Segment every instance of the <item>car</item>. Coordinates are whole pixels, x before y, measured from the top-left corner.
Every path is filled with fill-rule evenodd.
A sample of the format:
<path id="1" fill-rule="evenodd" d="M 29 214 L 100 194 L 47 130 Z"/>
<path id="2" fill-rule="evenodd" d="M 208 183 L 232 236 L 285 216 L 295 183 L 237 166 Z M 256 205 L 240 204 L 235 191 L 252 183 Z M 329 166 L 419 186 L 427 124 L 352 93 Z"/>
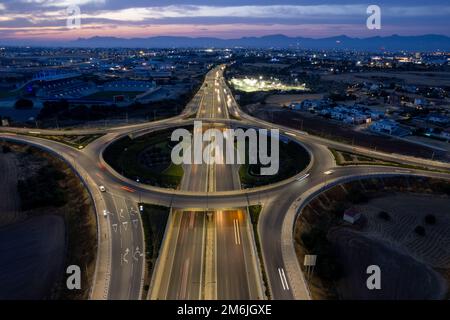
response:
<path id="1" fill-rule="evenodd" d="M 105 208 L 103 211 L 103 216 L 106 217 L 108 216 L 108 212 Z"/>
<path id="2" fill-rule="evenodd" d="M 99 189 L 101 192 L 106 192 L 106 188 L 102 185 L 101 186 L 100 184 Z"/>
<path id="3" fill-rule="evenodd" d="M 327 170 L 329 171 L 325 171 L 324 174 L 326 175 L 330 175 L 334 173 L 334 170 Z"/>

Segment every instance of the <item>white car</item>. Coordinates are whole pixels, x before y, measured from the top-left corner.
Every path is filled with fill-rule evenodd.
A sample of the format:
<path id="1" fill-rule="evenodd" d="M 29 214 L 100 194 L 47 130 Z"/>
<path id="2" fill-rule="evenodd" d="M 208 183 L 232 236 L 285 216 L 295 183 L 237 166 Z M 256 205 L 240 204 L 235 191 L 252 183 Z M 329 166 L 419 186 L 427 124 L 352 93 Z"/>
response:
<path id="1" fill-rule="evenodd" d="M 324 174 L 326 175 L 330 175 L 335 172 L 334 171 L 334 170 L 327 170 L 329 171 L 325 171 Z"/>
<path id="2" fill-rule="evenodd" d="M 99 189 L 101 192 L 106 192 L 106 188 L 102 185 L 101 186 L 100 184 Z"/>
<path id="3" fill-rule="evenodd" d="M 103 211 L 104 218 L 105 217 L 109 216 L 108 215 L 108 212 L 105 208 Z"/>

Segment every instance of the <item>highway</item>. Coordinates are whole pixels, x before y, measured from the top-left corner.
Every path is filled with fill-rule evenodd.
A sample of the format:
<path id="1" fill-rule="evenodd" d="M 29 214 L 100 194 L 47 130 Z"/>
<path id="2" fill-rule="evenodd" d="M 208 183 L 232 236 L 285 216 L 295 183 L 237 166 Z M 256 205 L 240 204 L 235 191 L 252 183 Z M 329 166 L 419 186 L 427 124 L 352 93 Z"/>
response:
<path id="1" fill-rule="evenodd" d="M 81 134 L 100 133 L 105 134 L 81 150 L 57 142 L 20 133 L 28 133 L 30 129 L 10 128 L 0 134 L 3 139 L 30 144 L 56 154 L 72 166 L 85 184 L 92 196 L 96 207 L 98 226 L 98 244 L 95 277 L 91 295 L 91 299 L 141 299 L 145 265 L 142 254 L 145 250 L 140 216 L 136 213 L 138 201 L 169 206 L 173 208 L 161 255 L 160 268 L 154 273 L 159 283 L 151 294 L 151 299 L 262 299 L 258 260 L 254 248 L 253 237 L 245 208 L 253 204 L 263 204 L 263 209 L 258 226 L 264 266 L 268 279 L 272 299 L 310 299 L 309 293 L 303 281 L 301 271 L 293 249 L 293 226 L 297 212 L 315 194 L 335 184 L 361 177 L 411 175 L 450 179 L 450 174 L 442 172 L 379 166 L 337 166 L 328 147 L 374 156 L 381 159 L 399 161 L 416 166 L 423 166 L 436 170 L 450 170 L 449 164 L 440 162 L 381 152 L 344 144 L 309 135 L 297 130 L 278 126 L 252 117 L 242 112 L 223 79 L 221 68 L 214 68 L 209 72 L 201 89 L 180 116 L 155 122 L 109 128 L 91 128 L 60 131 L 56 130 L 39 130 L 41 134 Z M 218 164 L 185 166 L 185 173 L 179 190 L 169 190 L 140 184 L 122 176 L 103 162 L 102 152 L 107 145 L 127 134 L 140 135 L 156 130 L 192 124 L 195 119 L 207 121 L 213 128 L 225 128 L 233 125 L 268 128 L 279 128 L 282 133 L 302 144 L 311 153 L 312 161 L 308 168 L 297 176 L 271 186 L 241 190 L 236 166 Z M 307 171 L 310 176 L 300 181 L 296 179 Z M 329 177 L 323 173 L 331 168 L 335 171 Z M 106 186 L 106 192 L 99 192 L 99 184 Z M 103 209 L 109 212 L 108 217 L 103 217 Z"/>
<path id="2" fill-rule="evenodd" d="M 185 211 L 175 211 L 175 227 L 178 231 L 174 254 L 172 265 L 172 270 L 168 269 L 170 276 L 167 283 L 168 287 L 165 299 L 201 299 L 203 292 L 203 288 L 202 284 L 203 278 L 203 270 L 204 234 L 206 217 L 205 212 Z"/>
<path id="3" fill-rule="evenodd" d="M 174 209 L 171 236 L 167 239 L 163 250 L 168 252 L 156 271 L 156 277 L 160 276 L 163 280 L 159 279 L 155 280 L 158 284 L 152 291 L 151 298 L 159 299 L 262 299 L 260 280 L 258 276 L 257 267 L 252 239 L 248 232 L 249 228 L 246 209 L 238 208 L 231 210 L 210 210 L 206 202 L 206 206 L 195 211 L 181 208 Z M 237 166 L 216 163 L 212 164 L 203 163 L 183 166 L 185 172 L 181 185 L 181 190 L 193 192 L 200 192 L 213 193 L 217 191 L 228 191 L 240 188 Z M 215 119 L 228 118 L 227 108 L 222 89 L 219 90 L 219 82 L 222 77 L 222 68 L 215 68 L 207 75 L 205 80 L 206 84 L 196 117 Z M 202 129 L 216 128 L 215 124 L 210 124 Z M 220 130 L 226 128 L 219 125 Z"/>

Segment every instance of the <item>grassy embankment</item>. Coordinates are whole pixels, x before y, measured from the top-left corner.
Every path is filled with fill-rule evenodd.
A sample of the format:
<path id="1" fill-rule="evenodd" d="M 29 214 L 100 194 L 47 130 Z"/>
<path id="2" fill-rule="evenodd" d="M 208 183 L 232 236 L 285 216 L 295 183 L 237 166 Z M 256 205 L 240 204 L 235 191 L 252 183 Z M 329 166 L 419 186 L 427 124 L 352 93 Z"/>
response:
<path id="1" fill-rule="evenodd" d="M 77 149 L 83 149 L 89 144 L 104 135 L 102 134 L 97 134 L 77 135 L 67 134 L 57 135 L 53 135 L 39 134 L 37 129 L 34 134 L 32 130 L 27 133 L 18 133 L 21 135 L 36 137 L 62 143 Z"/>
<path id="2" fill-rule="evenodd" d="M 248 209 L 253 229 L 254 236 L 256 244 L 258 256 L 259 257 L 261 272 L 262 270 L 262 275 L 265 288 L 265 294 L 269 300 L 270 298 L 271 300 L 271 295 L 270 291 L 269 284 L 263 261 L 262 252 L 260 241 L 259 237 L 258 228 L 259 217 L 262 210 L 262 206 L 260 205 L 251 205 L 253 206 L 248 206 Z"/>

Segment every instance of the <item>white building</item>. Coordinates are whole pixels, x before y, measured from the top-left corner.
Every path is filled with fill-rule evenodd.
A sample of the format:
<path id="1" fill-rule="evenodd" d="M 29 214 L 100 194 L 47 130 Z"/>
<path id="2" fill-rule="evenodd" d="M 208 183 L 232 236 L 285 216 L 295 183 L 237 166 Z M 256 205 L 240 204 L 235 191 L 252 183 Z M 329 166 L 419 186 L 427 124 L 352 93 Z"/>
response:
<path id="1" fill-rule="evenodd" d="M 361 218 L 361 213 L 355 208 L 354 207 L 347 209 L 344 213 L 343 219 L 347 222 L 353 224 Z"/>

